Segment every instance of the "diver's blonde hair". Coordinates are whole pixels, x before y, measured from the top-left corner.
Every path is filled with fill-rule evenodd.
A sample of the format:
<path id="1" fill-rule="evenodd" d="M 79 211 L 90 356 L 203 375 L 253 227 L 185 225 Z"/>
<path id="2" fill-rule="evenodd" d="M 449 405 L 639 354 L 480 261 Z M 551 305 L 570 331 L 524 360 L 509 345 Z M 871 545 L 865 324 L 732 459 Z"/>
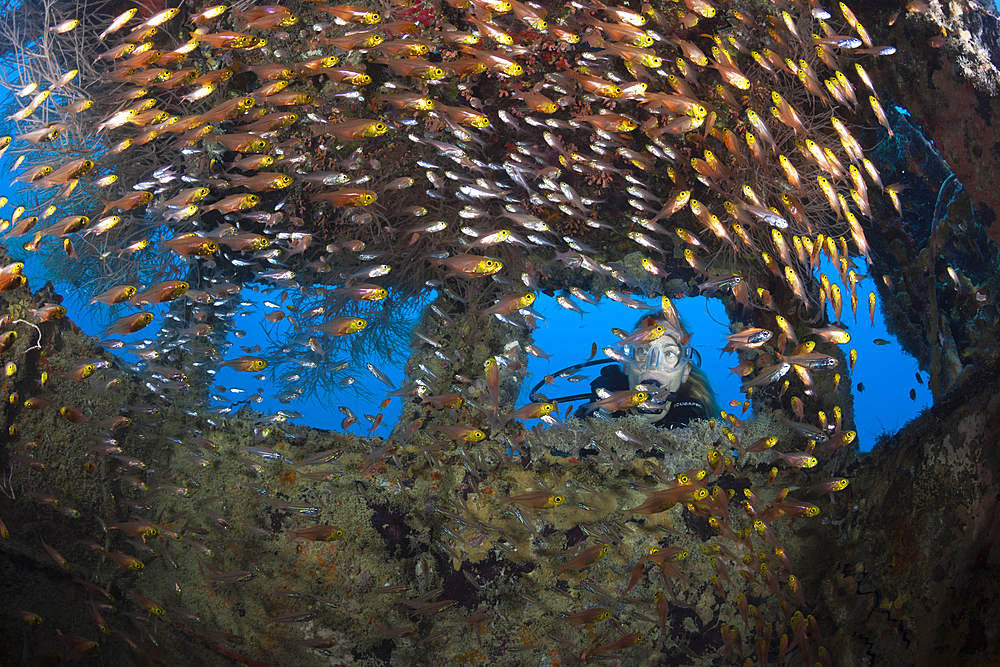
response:
<path id="1" fill-rule="evenodd" d="M 689 361 L 690 372 L 688 378 L 680 387 L 677 392 L 679 396 L 691 398 L 703 403 L 711 419 L 717 417 L 720 409 L 707 375 L 703 370 L 692 361 Z M 661 313 L 654 315 L 644 315 L 636 322 L 635 329 L 648 325 L 648 320 L 653 320 L 658 324 L 666 324 L 667 318 Z M 682 329 L 680 333 L 687 333 L 687 328 L 682 320 L 680 322 Z"/>
<path id="2" fill-rule="evenodd" d="M 717 418 L 720 410 L 706 373 L 699 367 L 692 362 L 689 362 L 691 371 L 687 381 L 680 388 L 678 392 L 680 395 L 689 397 L 698 400 L 705 406 L 710 418 Z"/>

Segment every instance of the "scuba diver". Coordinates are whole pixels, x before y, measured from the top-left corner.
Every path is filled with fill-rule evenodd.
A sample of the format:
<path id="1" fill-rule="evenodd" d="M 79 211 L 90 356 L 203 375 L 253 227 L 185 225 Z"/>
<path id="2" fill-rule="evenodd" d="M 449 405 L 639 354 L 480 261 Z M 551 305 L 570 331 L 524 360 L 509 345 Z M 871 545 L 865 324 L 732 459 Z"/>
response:
<path id="1" fill-rule="evenodd" d="M 610 417 L 620 417 L 630 414 L 639 416 L 652 425 L 670 429 L 687 427 L 695 419 L 709 419 L 718 414 L 718 407 L 706 374 L 691 360 L 695 352 L 688 342 L 690 336 L 679 319 L 659 315 L 642 317 L 637 324 L 637 332 L 663 326 L 665 333 L 647 343 L 622 345 L 621 353 L 611 359 L 597 360 L 571 367 L 557 374 L 559 376 L 587 366 L 605 364 L 599 377 L 591 383 L 591 393 L 555 399 L 563 402 L 587 399 L 592 401 L 574 411 L 574 416 L 582 418 L 603 406 L 597 405 L 602 396 L 635 389 L 646 392 L 649 396 L 641 405 L 627 409 L 611 411 Z M 540 388 L 541 382 L 531 393 Z"/>

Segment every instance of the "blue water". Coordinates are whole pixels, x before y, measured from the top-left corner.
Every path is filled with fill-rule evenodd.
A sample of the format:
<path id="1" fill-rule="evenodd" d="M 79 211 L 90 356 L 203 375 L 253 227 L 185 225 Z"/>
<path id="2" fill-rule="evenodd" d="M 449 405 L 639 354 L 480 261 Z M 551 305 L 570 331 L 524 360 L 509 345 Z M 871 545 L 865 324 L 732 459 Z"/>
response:
<path id="1" fill-rule="evenodd" d="M 905 353 L 886 330 L 879 303 L 874 327 L 870 323 L 866 306 L 860 305 L 857 325 L 848 312 L 843 315 L 853 337 L 844 350 L 858 349 L 858 360 L 853 378 L 855 421 L 860 449 L 868 452 L 880 435 L 893 433 L 933 402 L 926 384 L 917 382 L 917 360 Z M 371 424 L 363 416 L 383 414 L 383 424 L 372 434 L 385 437 L 399 418 L 401 399 L 395 397 L 384 409 L 379 407 L 389 390 L 369 373 L 363 364 L 356 364 L 346 373 L 356 381 L 332 393 L 310 394 L 288 402 L 280 402 L 267 374 L 245 374 L 223 367 L 215 375 L 212 394 L 226 399 L 211 401 L 212 408 L 238 410 L 244 404 L 265 415 L 286 411 L 302 414 L 290 422 L 318 428 L 339 427 L 344 415 L 337 409 L 343 405 L 354 412 L 359 421 L 346 430 L 357 435 L 367 435 Z M 527 391 L 546 376 L 588 359 L 594 342 L 598 347 L 597 358 L 605 358 L 600 349 L 616 341 L 610 328 L 630 329 L 641 312 L 605 298 L 596 309 L 583 303 L 584 317 L 559 306 L 554 298 L 540 295 L 533 307 L 544 317 L 534 334 L 535 344 L 552 357 L 548 360 L 529 357 L 530 374 L 522 388 L 521 404 L 529 402 Z M 742 401 L 741 383 L 729 369 L 740 363 L 735 354 L 720 355 L 728 330 L 725 310 L 718 298 L 692 297 L 674 301 L 689 331 L 722 409 L 740 413 L 728 404 L 735 399 Z M 268 346 L 270 340 L 289 331 L 287 321 L 269 325 L 262 316 L 271 310 L 262 302 L 277 299 L 277 293 L 263 295 L 246 288 L 238 298 L 246 303 L 235 318 L 243 337 L 230 336 L 227 359 L 243 355 L 239 347 Z M 68 316 L 88 334 L 99 338 L 110 320 L 106 306 L 86 304 L 88 299 L 63 290 Z M 574 383 L 563 381 L 540 390 L 550 396 L 585 393 L 600 367 L 580 371 L 586 378 Z M 395 359 L 372 357 L 371 362 L 401 387 L 405 357 L 397 354 Z M 40 263 L 21 251 L 28 261 L 26 269 L 32 289 L 39 289 L 46 279 Z M 153 333 L 144 330 L 121 339 L 132 342 L 148 339 Z M 295 371 L 295 363 L 280 363 L 276 375 Z M 859 285 L 859 301 L 867 302 L 867 288 Z M 844 378 L 840 391 L 847 391 L 846 369 L 838 368 Z M 167 310 L 166 304 L 152 307 L 158 316 Z M 893 341 L 890 345 L 874 345 L 875 338 Z M 135 356 L 121 354 L 130 364 L 139 361 Z M 916 400 L 910 398 L 910 389 L 916 390 Z M 658 307 L 657 300 L 647 300 L 651 306 Z M 260 396 L 260 401 L 250 401 L 250 396 Z"/>
<path id="2" fill-rule="evenodd" d="M 859 445 L 863 451 L 870 451 L 879 435 L 894 432 L 933 402 L 926 384 L 919 384 L 915 378 L 918 368 L 916 360 L 902 350 L 894 340 L 891 345 L 880 346 L 873 343 L 876 338 L 893 340 L 886 330 L 880 302 L 876 311 L 875 327 L 871 325 L 867 311 L 867 291 L 861 284 L 858 296 L 866 305 L 859 305 L 858 324 L 854 325 L 847 305 L 843 320 L 850 325 L 851 341 L 843 350 L 858 349 L 858 360 L 853 378 L 855 419 Z M 598 309 L 581 304 L 587 315 L 583 317 L 560 307 L 553 298 L 541 296 L 534 306 L 547 320 L 535 334 L 536 344 L 553 357 L 549 360 L 532 359 L 530 367 L 532 375 L 526 383 L 522 398 L 527 403 L 527 391 L 544 377 L 590 358 L 592 342 L 598 345 L 598 358 L 605 358 L 600 349 L 617 341 L 611 330 L 612 326 L 630 330 L 640 312 L 613 301 L 602 300 Z M 717 298 L 693 297 L 674 301 L 692 337 L 691 343 L 701 356 L 701 366 L 711 381 L 721 408 L 739 415 L 740 410 L 729 405 L 732 399 L 745 400 L 739 388 L 742 382 L 728 370 L 740 363 L 735 354 L 720 355 L 728 330 L 724 307 Z M 582 393 L 588 389 L 589 378 L 576 383 L 561 382 L 551 387 L 544 385 L 540 391 L 552 397 Z M 600 367 L 580 371 L 595 376 L 600 373 Z M 910 388 L 917 390 L 916 400 L 910 399 Z M 839 392 L 847 391 L 845 378 Z M 648 300 L 649 305 L 659 307 L 656 300 Z M 857 384 L 863 384 L 863 391 L 857 392 Z M 839 372 L 846 378 L 847 374 L 842 367 Z"/>
<path id="3" fill-rule="evenodd" d="M 867 293 L 873 290 L 870 279 L 859 284 L 859 311 L 856 325 L 845 304 L 844 322 L 848 324 L 853 339 L 843 350 L 858 349 L 858 361 L 851 383 L 860 449 L 870 450 L 880 435 L 891 434 L 933 402 L 927 385 L 915 379 L 920 372 L 915 359 L 904 352 L 887 331 L 879 302 L 873 327 L 867 314 Z M 348 407 L 359 420 L 347 430 L 358 435 L 368 435 L 371 424 L 364 417 L 383 413 L 382 425 L 371 434 L 386 437 L 399 417 L 402 398 L 394 398 L 386 407 L 380 408 L 388 388 L 369 373 L 363 363 L 353 365 L 344 375 L 355 379 L 353 384 L 338 386 L 335 392 L 316 392 L 285 403 L 277 399 L 278 391 L 269 378 L 297 370 L 295 363 L 271 359 L 270 373 L 246 374 L 223 367 L 215 374 L 212 395 L 224 399 L 211 401 L 211 408 L 233 413 L 245 405 L 263 414 L 298 413 L 289 422 L 320 428 L 339 427 L 345 415 L 337 408 Z M 600 349 L 616 341 L 611 328 L 631 329 L 640 312 L 605 298 L 597 308 L 581 303 L 585 316 L 561 308 L 552 297 L 540 295 L 533 307 L 545 318 L 534 335 L 536 345 L 552 356 L 550 360 L 530 358 L 530 375 L 522 389 L 522 403 L 528 403 L 527 391 L 543 377 L 590 358 L 593 343 Z M 729 370 L 740 362 L 734 354 L 719 355 L 729 329 L 724 308 L 718 298 L 694 297 L 674 301 L 692 335 L 692 340 L 722 408 L 736 411 L 729 401 L 744 398 L 739 389 L 741 383 Z M 262 319 L 271 309 L 262 302 L 278 300 L 280 291 L 263 295 L 247 287 L 236 299 L 243 301 L 234 320 L 236 329 L 246 334 L 240 338 L 230 335 L 227 359 L 245 354 L 239 348 L 267 347 L 290 330 L 287 320 L 272 325 Z M 57 284 L 69 316 L 85 333 L 100 338 L 104 327 L 113 319 L 104 305 L 87 305 L 90 296 Z M 368 360 L 399 386 L 403 383 L 404 353 L 392 359 L 374 356 Z M 13 255 L 25 258 L 31 289 L 38 290 L 48 279 L 41 262 L 15 245 Z M 576 383 L 563 382 L 542 390 L 553 396 L 586 392 L 590 379 L 600 372 L 597 366 L 586 379 Z M 121 338 L 131 343 L 149 339 L 154 333 L 148 329 Z M 152 306 L 159 322 L 168 305 Z M 139 362 L 137 357 L 118 351 L 129 364 Z M 874 345 L 876 338 L 891 341 L 890 345 Z M 0 212 L 9 217 L 13 202 Z M 821 267 L 827 275 L 836 275 L 829 266 Z M 656 299 L 647 301 L 652 307 L 659 307 Z M 916 399 L 910 398 L 910 389 L 916 390 Z M 323 347 L 332 347 L 327 338 Z"/>

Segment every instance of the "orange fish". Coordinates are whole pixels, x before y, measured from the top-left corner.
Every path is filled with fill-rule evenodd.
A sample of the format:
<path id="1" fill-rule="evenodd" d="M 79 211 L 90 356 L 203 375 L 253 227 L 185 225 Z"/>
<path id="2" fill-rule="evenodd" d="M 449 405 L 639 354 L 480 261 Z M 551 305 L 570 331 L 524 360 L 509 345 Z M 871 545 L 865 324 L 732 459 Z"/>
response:
<path id="1" fill-rule="evenodd" d="M 16 210 L 11 222 L 16 220 L 16 224 L 7 235 L 8 238 L 14 238 L 25 234 L 32 229 L 39 219 L 37 216 L 31 216 L 17 220 L 17 214 Z"/>
<path id="2" fill-rule="evenodd" d="M 430 81 L 436 81 L 442 79 L 446 76 L 446 72 L 441 67 L 434 63 L 420 59 L 408 59 L 374 58 L 373 62 L 386 65 L 393 69 L 396 73 L 405 76 L 410 76 Z"/>
<path id="3" fill-rule="evenodd" d="M 253 176 L 248 177 L 236 176 L 231 177 L 230 181 L 233 186 L 242 186 L 257 192 L 283 189 L 290 186 L 295 181 L 292 177 L 288 175 L 275 172 L 261 172 Z"/>
<path id="4" fill-rule="evenodd" d="M 138 314 L 129 315 L 119 318 L 105 329 L 105 335 L 108 336 L 118 334 L 124 335 L 134 333 L 140 330 L 146 326 L 154 319 L 154 315 L 149 312 L 136 313 Z"/>
<path id="5" fill-rule="evenodd" d="M 0 336 L 0 354 L 6 351 L 16 340 L 18 336 L 16 331 L 11 330 L 7 332 Z"/>
<path id="6" fill-rule="evenodd" d="M 76 408 L 66 406 L 59 409 L 59 413 L 67 420 L 76 424 L 88 422 L 89 418 L 83 412 Z"/>
<path id="7" fill-rule="evenodd" d="M 3 292 L 15 289 L 21 286 L 27 282 L 27 279 L 23 275 L 15 273 L 0 273 L 0 292 Z"/>
<path id="8" fill-rule="evenodd" d="M 547 97 L 538 93 L 526 92 L 520 92 L 515 95 L 521 99 L 532 109 L 537 112 L 550 114 L 556 112 L 559 108 L 557 104 Z"/>
<path id="9" fill-rule="evenodd" d="M 459 408 L 464 404 L 464 400 L 456 393 L 448 393 L 432 396 L 424 396 L 419 398 L 421 405 L 429 405 L 437 409 L 444 409 Z"/>
<path id="10" fill-rule="evenodd" d="M 67 312 L 66 308 L 60 305 L 48 304 L 40 308 L 29 310 L 29 314 L 39 322 L 46 322 L 62 318 Z"/>
<path id="11" fill-rule="evenodd" d="M 287 531 L 289 542 L 299 539 L 305 539 L 313 541 L 322 541 L 326 542 L 340 539 L 345 535 L 345 531 L 337 526 L 327 525 L 315 525 L 304 529 Z"/>
<path id="12" fill-rule="evenodd" d="M 322 70 L 322 73 L 336 82 L 358 86 L 364 86 L 371 83 L 371 77 L 362 70 L 351 68 L 327 68 Z M 267 100 L 274 104 L 274 95 Z"/>
<path id="13" fill-rule="evenodd" d="M 275 112 L 261 117 L 253 122 L 239 127 L 249 132 L 273 132 L 283 128 L 288 127 L 297 122 L 299 115 L 295 113 L 287 112 Z"/>
<path id="14" fill-rule="evenodd" d="M 199 120 L 207 122 L 217 122 L 230 119 L 252 108 L 256 102 L 251 96 L 230 99 L 214 107 L 207 112 L 197 117 Z"/>
<path id="15" fill-rule="evenodd" d="M 90 222 L 90 218 L 82 215 L 66 216 L 54 224 L 38 232 L 43 236 L 49 236 L 64 237 L 86 227 Z"/>
<path id="16" fill-rule="evenodd" d="M 117 200 L 109 202 L 105 202 L 105 206 L 100 215 L 102 215 L 112 208 L 119 208 L 122 210 L 132 210 L 148 204 L 152 200 L 153 196 L 152 192 L 138 191 L 126 195 Z"/>
<path id="17" fill-rule="evenodd" d="M 246 26 L 249 29 L 261 30 L 272 29 L 279 27 L 285 27 L 293 25 L 299 21 L 298 17 L 289 13 L 276 13 L 274 14 L 264 14 L 248 22 Z"/>
<path id="18" fill-rule="evenodd" d="M 569 69 L 567 73 L 578 81 L 581 87 L 588 92 L 596 94 L 596 95 L 613 99 L 622 97 L 623 93 L 620 87 L 608 81 L 595 76 L 585 75 Z"/>
<path id="19" fill-rule="evenodd" d="M 247 232 L 227 236 L 221 235 L 216 236 L 220 243 L 234 250 L 247 251 L 256 251 L 265 248 L 270 244 L 270 240 L 263 236 Z"/>
<path id="20" fill-rule="evenodd" d="M 408 109 L 422 111 L 427 111 L 434 108 L 436 102 L 431 98 L 414 94 L 406 94 L 388 95 L 378 94 L 373 98 L 377 102 L 384 101 L 400 109 Z"/>
<path id="21" fill-rule="evenodd" d="M 491 315 L 495 314 L 508 315 L 524 308 L 530 307 L 536 298 L 534 293 L 529 292 L 527 293 L 514 293 L 503 296 L 493 305 L 481 311 L 481 315 Z"/>
<path id="22" fill-rule="evenodd" d="M 429 53 L 432 45 L 424 40 L 416 39 L 400 39 L 382 44 L 378 50 L 389 55 L 396 56 L 410 57 L 423 56 Z"/>
<path id="23" fill-rule="evenodd" d="M 377 194 L 373 191 L 355 188 L 346 188 L 330 192 L 321 193 L 310 196 L 312 201 L 324 201 L 337 206 L 351 207 L 366 206 L 377 200 Z"/>
<path id="24" fill-rule="evenodd" d="M 388 293 L 386 289 L 373 284 L 361 284 L 348 288 L 335 289 L 329 292 L 330 295 L 344 295 L 354 300 L 369 301 L 378 301 L 387 297 Z"/>
<path id="25" fill-rule="evenodd" d="M 89 362 L 85 362 L 62 374 L 62 377 L 74 380 L 83 380 L 91 376 L 97 370 L 97 366 L 94 364 Z"/>
<path id="26" fill-rule="evenodd" d="M 457 425 L 439 426 L 432 426 L 429 430 L 441 432 L 450 439 L 471 442 L 476 442 L 486 439 L 486 434 L 482 431 L 469 425 L 455 424 Z"/>
<path id="27" fill-rule="evenodd" d="M 474 57 L 488 68 L 508 76 L 521 76 L 524 72 L 523 67 L 518 63 L 497 52 L 487 51 L 473 48 L 467 45 L 460 45 L 462 51 Z"/>
<path id="28" fill-rule="evenodd" d="M 287 91 L 272 95 L 267 98 L 267 102 L 271 105 L 276 106 L 282 106 L 305 105 L 312 104 L 315 100 L 313 96 L 305 93 L 291 92 Z"/>
<path id="29" fill-rule="evenodd" d="M 481 256 L 469 254 L 460 254 L 454 256 L 435 260 L 435 261 L 458 273 L 473 276 L 488 276 L 496 273 L 503 268 L 503 263 L 498 260 Z"/>
<path id="30" fill-rule="evenodd" d="M 233 133 L 229 134 L 214 135 L 206 137 L 206 141 L 218 142 L 230 151 L 248 153 L 261 153 L 267 151 L 271 148 L 270 142 L 257 135 L 246 133 Z"/>
<path id="31" fill-rule="evenodd" d="M 548 509 L 557 507 L 565 502 L 565 495 L 554 494 L 550 491 L 537 491 L 531 493 L 508 497 L 498 498 L 498 500 L 504 503 L 514 503 L 530 509 Z"/>
<path id="32" fill-rule="evenodd" d="M 178 298 L 186 293 L 190 287 L 189 283 L 177 280 L 168 280 L 153 285 L 141 293 L 136 295 L 129 301 L 130 305 L 139 305 L 160 303 L 172 300 Z"/>
<path id="33" fill-rule="evenodd" d="M 163 207 L 167 208 L 176 207 L 182 207 L 192 203 L 198 202 L 205 198 L 210 192 L 209 188 L 202 187 L 185 189 L 175 196 L 163 203 Z"/>
<path id="34" fill-rule="evenodd" d="M 201 42 L 205 42 L 219 49 L 251 49 L 266 45 L 266 40 L 250 35 L 236 32 L 226 31 L 222 31 L 217 33 L 201 34 L 194 37 Z"/>
<path id="35" fill-rule="evenodd" d="M 598 622 L 606 619 L 610 617 L 610 611 L 605 608 L 591 608 L 586 609 L 559 617 L 560 622 L 568 621 L 580 625 L 586 625 Z"/>
<path id="36" fill-rule="evenodd" d="M 378 137 L 386 133 L 388 129 L 387 125 L 381 121 L 366 119 L 352 119 L 326 128 L 326 133 L 337 137 L 344 140 Z"/>
<path id="37" fill-rule="evenodd" d="M 452 107 L 441 104 L 437 104 L 435 109 L 441 109 L 446 113 L 457 123 L 477 128 L 485 128 L 489 126 L 490 122 L 487 116 L 479 112 L 469 109 L 458 107 Z"/>
<path id="38" fill-rule="evenodd" d="M 88 159 L 79 159 L 68 162 L 51 172 L 45 179 L 41 185 L 46 186 L 53 184 L 64 183 L 89 173 L 96 164 Z"/>
<path id="39" fill-rule="evenodd" d="M 227 11 L 228 7 L 225 5 L 214 5 L 196 14 L 192 15 L 188 18 L 189 22 L 198 24 L 206 22 L 221 15 Z"/>
<path id="40" fill-rule="evenodd" d="M 42 165 L 31 169 L 15 178 L 13 182 L 22 182 L 33 183 L 47 176 L 53 172 L 53 168 L 49 165 Z"/>
<path id="41" fill-rule="evenodd" d="M 556 575 L 567 569 L 577 570 L 581 570 L 587 567 L 606 555 L 610 550 L 610 545 L 602 543 L 593 546 L 581 552 L 579 555 L 555 570 Z"/>
<path id="42" fill-rule="evenodd" d="M 146 596 L 135 592 L 130 589 L 126 589 L 129 594 L 134 598 L 139 605 L 151 613 L 157 616 L 162 616 L 166 613 L 164 608 Z"/>
<path id="43" fill-rule="evenodd" d="M 196 255 L 207 256 L 213 254 L 218 251 L 218 244 L 213 240 L 193 233 L 177 237 L 163 242 L 164 245 L 180 255 Z"/>
<path id="44" fill-rule="evenodd" d="M 228 213 L 239 210 L 246 210 L 255 206 L 260 202 L 260 197 L 253 194 L 238 194 L 223 199 L 202 209 L 203 212 L 216 211 L 224 213 Z"/>
<path id="45" fill-rule="evenodd" d="M 257 372 L 264 369 L 268 366 L 268 362 L 257 357 L 249 356 L 244 356 L 234 359 L 221 362 L 221 365 L 230 367 L 239 372 Z"/>
<path id="46" fill-rule="evenodd" d="M 314 329 L 335 336 L 352 334 L 360 331 L 366 327 L 368 323 L 365 319 L 356 317 L 342 316 L 331 320 L 321 325 L 314 327 Z"/>
<path id="47" fill-rule="evenodd" d="M 365 8 L 347 5 L 335 6 L 321 5 L 315 7 L 321 11 L 328 13 L 345 22 L 367 25 L 372 25 L 381 22 L 381 16 L 377 13 Z"/>
<path id="48" fill-rule="evenodd" d="M 346 50 L 350 50 L 376 47 L 383 43 L 383 37 L 380 35 L 371 31 L 360 31 L 340 37 L 327 39 L 326 44 Z M 321 67 L 332 67 L 336 62 L 329 64 L 322 64 Z"/>
<path id="49" fill-rule="evenodd" d="M 835 327 L 827 327 L 818 329 L 810 328 L 806 328 L 807 335 L 814 335 L 825 341 L 843 345 L 848 343 L 851 339 L 850 335 L 846 330 Z"/>
<path id="50" fill-rule="evenodd" d="M 236 161 L 231 164 L 231 168 L 237 169 L 245 171 L 250 170 L 254 170 L 271 166 L 274 162 L 274 157 L 267 155 L 252 155 Z"/>

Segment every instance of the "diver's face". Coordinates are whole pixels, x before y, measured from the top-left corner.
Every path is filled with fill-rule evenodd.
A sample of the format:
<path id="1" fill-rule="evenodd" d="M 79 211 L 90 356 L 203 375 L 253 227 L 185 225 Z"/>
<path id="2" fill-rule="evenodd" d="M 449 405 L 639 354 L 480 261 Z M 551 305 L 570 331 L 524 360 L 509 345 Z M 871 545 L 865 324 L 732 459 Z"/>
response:
<path id="1" fill-rule="evenodd" d="M 671 402 L 664 400 L 667 394 L 677 392 L 690 375 L 690 362 L 682 362 L 683 352 L 676 340 L 670 336 L 663 336 L 646 349 L 637 350 L 635 354 L 636 361 L 640 362 L 641 369 L 630 367 L 628 373 L 630 384 L 633 388 L 637 385 L 659 386 L 661 394 L 658 398 L 655 391 L 647 404 L 655 405 L 660 409 L 652 410 L 647 408 L 637 412 L 652 423 L 660 420 L 671 407 Z"/>

